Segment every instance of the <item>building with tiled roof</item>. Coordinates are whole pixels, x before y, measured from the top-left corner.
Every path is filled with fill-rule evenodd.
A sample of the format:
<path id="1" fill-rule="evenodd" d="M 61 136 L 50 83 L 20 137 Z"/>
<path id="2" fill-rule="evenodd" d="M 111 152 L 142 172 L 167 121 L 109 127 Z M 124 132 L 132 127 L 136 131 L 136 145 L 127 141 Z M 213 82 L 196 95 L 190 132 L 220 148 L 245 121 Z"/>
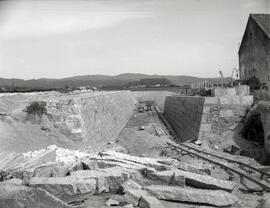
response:
<path id="1" fill-rule="evenodd" d="M 248 80 L 256 78 L 262 86 L 267 86 L 270 90 L 270 14 L 250 14 L 244 34 L 242 40 L 239 50 L 239 64 L 240 78 L 243 80 Z"/>

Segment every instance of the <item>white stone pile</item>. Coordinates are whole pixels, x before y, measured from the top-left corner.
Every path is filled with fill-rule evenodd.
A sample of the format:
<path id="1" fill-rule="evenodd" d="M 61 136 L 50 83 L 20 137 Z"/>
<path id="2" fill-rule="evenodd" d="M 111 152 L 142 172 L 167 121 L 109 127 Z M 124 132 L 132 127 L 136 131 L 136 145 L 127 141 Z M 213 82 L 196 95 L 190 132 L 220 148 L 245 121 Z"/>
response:
<path id="1" fill-rule="evenodd" d="M 23 153 L 24 158 L 30 159 L 43 155 L 48 152 L 50 152 L 57 149 L 57 146 L 55 145 L 51 145 L 49 146 L 45 149 L 38 150 L 26 152 L 27 153 Z"/>
<path id="2" fill-rule="evenodd" d="M 55 151 L 56 155 L 55 162 L 59 163 L 68 164 L 69 164 L 73 163 L 86 156 L 90 154 L 88 153 L 76 150 L 65 149 L 65 148 L 58 147 L 55 145 L 51 145 L 47 147 L 47 148 L 39 150 L 31 151 L 24 153 L 23 152 L 23 157 L 27 159 L 29 159 L 41 157 L 50 152 Z"/>
<path id="3" fill-rule="evenodd" d="M 69 164 L 70 164 L 74 162 L 78 161 L 78 159 L 82 158 L 90 154 L 76 150 L 73 150 L 61 148 L 58 147 L 56 150 L 56 162 L 60 163 Z"/>

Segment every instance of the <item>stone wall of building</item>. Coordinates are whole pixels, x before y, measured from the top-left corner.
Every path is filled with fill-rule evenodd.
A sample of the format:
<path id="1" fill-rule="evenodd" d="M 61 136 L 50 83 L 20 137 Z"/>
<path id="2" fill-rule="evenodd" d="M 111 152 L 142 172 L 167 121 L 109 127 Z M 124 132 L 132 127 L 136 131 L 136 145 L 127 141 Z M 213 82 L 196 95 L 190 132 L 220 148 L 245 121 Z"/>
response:
<path id="1" fill-rule="evenodd" d="M 166 98 L 164 114 L 182 141 L 186 141 L 192 139 L 199 139 L 202 141 L 207 141 L 207 144 L 217 145 L 224 140 L 231 140 L 238 125 L 246 113 L 247 108 L 251 106 L 253 102 L 253 96 L 209 97 L 192 97 L 170 96 Z"/>
<path id="2" fill-rule="evenodd" d="M 270 90 L 270 40 L 262 31 L 254 20 L 253 18 L 249 18 L 247 26 L 239 51 L 239 62 L 240 78 L 244 80 L 248 80 L 250 78 L 255 76 L 261 84 L 265 83 Z"/>

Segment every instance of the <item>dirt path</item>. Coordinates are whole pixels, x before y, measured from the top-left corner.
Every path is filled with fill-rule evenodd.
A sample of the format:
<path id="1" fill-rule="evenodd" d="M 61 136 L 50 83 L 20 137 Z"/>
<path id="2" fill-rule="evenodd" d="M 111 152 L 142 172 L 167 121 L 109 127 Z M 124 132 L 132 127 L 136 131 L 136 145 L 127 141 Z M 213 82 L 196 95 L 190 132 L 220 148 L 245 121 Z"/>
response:
<path id="1" fill-rule="evenodd" d="M 145 111 L 140 113 L 136 111 L 133 116 L 128 122 L 127 124 L 121 132 L 119 136 L 116 141 L 116 143 L 127 149 L 128 153 L 132 155 L 143 156 L 148 156 L 155 157 L 160 156 L 166 145 L 166 142 L 170 141 L 170 137 L 168 132 L 166 128 L 161 121 L 156 113 L 152 107 L 152 111 Z"/>

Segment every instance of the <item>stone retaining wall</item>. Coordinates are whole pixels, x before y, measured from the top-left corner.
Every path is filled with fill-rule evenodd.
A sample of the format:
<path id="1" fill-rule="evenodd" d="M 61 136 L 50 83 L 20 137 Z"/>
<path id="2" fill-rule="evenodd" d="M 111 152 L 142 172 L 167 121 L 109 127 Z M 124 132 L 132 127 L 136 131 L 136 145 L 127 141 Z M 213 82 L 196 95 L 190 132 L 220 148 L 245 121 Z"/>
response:
<path id="1" fill-rule="evenodd" d="M 247 109 L 253 102 L 253 97 L 251 96 L 218 97 L 189 97 L 173 96 L 169 96 L 166 98 L 164 114 L 182 141 L 186 141 L 190 139 L 195 139 L 197 138 L 201 140 L 215 141 L 221 139 L 232 139 L 235 130 L 242 118 L 245 114 Z"/>
<path id="2" fill-rule="evenodd" d="M 76 97 L 73 99 L 69 99 L 57 100 L 49 103 L 48 112 L 52 121 L 59 131 L 71 140 L 71 141 L 93 145 L 99 145 L 102 143 L 106 144 L 106 142 L 114 140 L 118 135 L 129 119 L 132 115 L 135 108 L 136 101 L 130 91 L 123 91 L 119 92 L 114 92 L 99 94 L 101 95 Z"/>
<path id="3" fill-rule="evenodd" d="M 191 97 L 173 96 L 169 96 L 166 98 L 165 105 L 164 114 L 167 119 L 182 141 L 185 141 L 194 138 L 198 138 L 198 136 L 200 128 L 201 120 L 204 104 L 204 98 L 202 97 Z"/>

